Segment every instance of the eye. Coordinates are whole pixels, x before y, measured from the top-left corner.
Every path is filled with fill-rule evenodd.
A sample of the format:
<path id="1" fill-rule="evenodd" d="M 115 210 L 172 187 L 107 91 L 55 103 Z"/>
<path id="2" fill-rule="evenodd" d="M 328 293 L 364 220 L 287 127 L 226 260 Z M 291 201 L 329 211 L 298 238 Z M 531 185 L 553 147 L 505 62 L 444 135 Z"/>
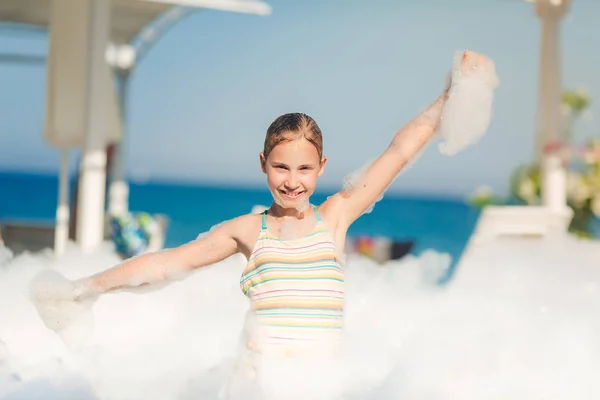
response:
<path id="1" fill-rule="evenodd" d="M 286 167 L 282 165 L 276 165 L 275 168 L 278 169 L 287 170 L 287 167 Z"/>

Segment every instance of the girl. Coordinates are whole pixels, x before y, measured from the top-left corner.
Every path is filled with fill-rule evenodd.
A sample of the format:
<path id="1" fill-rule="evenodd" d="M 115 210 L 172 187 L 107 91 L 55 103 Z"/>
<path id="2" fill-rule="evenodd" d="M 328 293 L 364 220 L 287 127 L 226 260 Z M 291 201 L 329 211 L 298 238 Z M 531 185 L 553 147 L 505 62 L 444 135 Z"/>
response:
<path id="1" fill-rule="evenodd" d="M 247 265 L 241 275 L 240 288 L 250 301 L 250 308 L 242 337 L 243 355 L 225 396 L 234 397 L 241 392 L 247 399 L 251 389 L 255 390 L 258 397 L 265 396 L 265 387 L 259 388 L 258 365 L 268 356 L 277 357 L 278 363 L 288 359 L 303 359 L 309 356 L 323 357 L 337 352 L 344 316 L 344 274 L 342 259 L 347 230 L 356 219 L 374 204 L 399 173 L 432 138 L 438 129 L 451 86 L 450 82 L 431 105 L 396 133 L 389 146 L 364 173 L 349 186 L 332 196 L 319 206 L 312 205 L 309 200 L 316 188 L 318 178 L 323 174 L 327 161 L 324 155 L 322 134 L 316 122 L 306 114 L 294 113 L 279 116 L 268 128 L 259 162 L 274 200 L 271 207 L 263 213 L 244 215 L 215 227 L 207 235 L 180 247 L 135 257 L 116 267 L 73 283 L 69 300 L 80 303 L 115 290 L 153 284 L 182 277 L 194 270 L 216 263 L 240 252 L 247 258 Z M 484 56 L 465 51 L 460 64 L 460 72 L 467 75 L 488 61 Z M 48 304 L 41 292 L 34 292 L 34 298 L 40 314 L 48 326 L 56 327 L 56 321 L 50 321 L 44 309 Z M 290 398 L 279 393 L 275 398 Z M 324 392 L 321 386 L 317 391 L 323 396 Z"/>

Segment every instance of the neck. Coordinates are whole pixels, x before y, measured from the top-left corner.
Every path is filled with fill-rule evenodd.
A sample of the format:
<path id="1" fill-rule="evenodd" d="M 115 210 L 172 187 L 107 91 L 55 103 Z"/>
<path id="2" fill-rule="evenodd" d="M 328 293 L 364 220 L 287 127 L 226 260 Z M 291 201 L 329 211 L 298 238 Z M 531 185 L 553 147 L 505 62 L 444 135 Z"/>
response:
<path id="1" fill-rule="evenodd" d="M 273 216 L 277 218 L 283 218 L 283 217 L 299 219 L 303 219 L 307 213 L 310 213 L 310 206 L 304 210 L 300 211 L 296 208 L 286 208 L 281 206 L 274 202 L 273 202 L 270 208 L 270 211 Z"/>

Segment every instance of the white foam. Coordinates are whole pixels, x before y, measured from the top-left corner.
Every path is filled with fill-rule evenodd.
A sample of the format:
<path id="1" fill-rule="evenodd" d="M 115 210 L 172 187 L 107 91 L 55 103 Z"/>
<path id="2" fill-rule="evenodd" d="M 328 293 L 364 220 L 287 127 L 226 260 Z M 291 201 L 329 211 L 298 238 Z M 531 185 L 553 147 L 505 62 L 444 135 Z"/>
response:
<path id="1" fill-rule="evenodd" d="M 351 196 L 356 187 L 363 183 L 365 178 L 365 174 L 372 165 L 374 161 L 369 161 L 362 166 L 357 170 L 350 173 L 344 179 L 342 191 L 347 196 Z M 362 214 L 368 214 L 372 212 L 376 203 L 382 200 L 385 190 L 381 194 Z"/>
<path id="2" fill-rule="evenodd" d="M 84 301 L 76 301 L 76 288 L 74 283 L 52 269 L 45 269 L 34 277 L 30 284 L 30 293 L 31 299 L 46 327 L 57 332 L 69 349 L 76 350 L 82 347 L 92 334 L 93 330 L 93 316 L 90 310 L 94 299 L 88 299 Z"/>
<path id="3" fill-rule="evenodd" d="M 310 205 L 310 197 L 305 195 L 301 195 L 296 201 L 297 205 L 296 204 L 295 208 L 298 213 L 302 213 L 309 209 Z M 279 197 L 276 196 L 272 190 L 271 192 L 274 202 L 274 203 L 283 208 L 285 208 L 281 201 L 280 201 Z"/>
<path id="4" fill-rule="evenodd" d="M 441 288 L 431 285 L 432 276 L 444 272 L 448 257 L 431 251 L 422 259 L 410 256 L 381 266 L 362 257 L 348 256 L 346 282 L 347 300 L 345 345 L 353 350 L 345 353 L 346 367 L 340 371 L 344 387 L 354 389 L 354 399 L 432 399 L 491 400 L 544 398 L 589 400 L 600 398 L 600 384 L 596 383 L 600 359 L 600 244 L 570 240 L 545 239 L 537 241 L 501 241 L 470 250 L 452 282 Z M 93 306 L 95 328 L 86 345 L 75 352 L 68 351 L 60 337 L 45 326 L 29 299 L 29 282 L 41 269 L 52 268 L 71 280 L 94 273 L 120 261 L 108 248 L 86 257 L 71 246 L 65 257 L 56 262 L 49 254 L 23 255 L 9 262 L 0 272 L 0 386 L 0 399 L 39 398 L 33 394 L 42 391 L 45 398 L 58 398 L 68 392 L 78 392 L 77 399 L 215 399 L 232 370 L 248 303 L 239 288 L 239 277 L 244 266 L 244 258 L 237 255 L 154 292 L 142 294 L 123 292 L 102 296 Z M 329 370 L 303 368 L 304 373 L 314 377 L 317 386 L 330 382 Z M 301 368 L 290 364 L 278 371 Z"/>
<path id="5" fill-rule="evenodd" d="M 296 209 L 299 213 L 303 213 L 307 211 L 309 209 L 310 205 L 310 198 L 307 196 L 303 195 L 298 201 L 298 203 L 296 207 Z"/>
<path id="6" fill-rule="evenodd" d="M 438 132 L 443 140 L 439 145 L 439 150 L 442 154 L 454 155 L 480 140 L 489 127 L 491 121 L 494 92 L 499 83 L 494 64 L 489 58 L 479 58 L 470 51 L 468 60 L 463 63 L 463 52 L 457 52 L 455 56 L 451 76 L 452 85 L 449 92 L 449 97 L 445 104 Z"/>
<path id="7" fill-rule="evenodd" d="M 365 174 L 375 161 L 371 160 L 366 163 L 356 170 L 350 173 L 344 177 L 343 186 L 341 192 L 346 196 L 351 196 L 353 191 L 359 186 L 365 182 Z M 392 180 L 377 198 L 365 210 L 361 215 L 372 213 L 376 204 L 382 200 L 386 192 L 396 179 L 409 170 L 423 154 L 427 146 L 426 144 L 402 169 Z"/>

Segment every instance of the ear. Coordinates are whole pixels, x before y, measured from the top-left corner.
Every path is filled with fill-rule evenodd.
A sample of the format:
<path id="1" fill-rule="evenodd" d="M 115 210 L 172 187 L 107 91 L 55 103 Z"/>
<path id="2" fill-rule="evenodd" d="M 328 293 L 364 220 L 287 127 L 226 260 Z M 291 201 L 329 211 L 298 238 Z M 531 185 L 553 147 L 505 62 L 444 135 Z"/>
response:
<path id="1" fill-rule="evenodd" d="M 263 152 L 262 152 L 259 154 L 260 164 L 262 172 L 266 174 L 266 157 L 265 157 Z"/>
<path id="2" fill-rule="evenodd" d="M 321 160 L 320 167 L 318 174 L 318 178 L 319 177 L 323 174 L 325 167 L 325 166 L 327 162 L 327 157 L 323 156 Z"/>

